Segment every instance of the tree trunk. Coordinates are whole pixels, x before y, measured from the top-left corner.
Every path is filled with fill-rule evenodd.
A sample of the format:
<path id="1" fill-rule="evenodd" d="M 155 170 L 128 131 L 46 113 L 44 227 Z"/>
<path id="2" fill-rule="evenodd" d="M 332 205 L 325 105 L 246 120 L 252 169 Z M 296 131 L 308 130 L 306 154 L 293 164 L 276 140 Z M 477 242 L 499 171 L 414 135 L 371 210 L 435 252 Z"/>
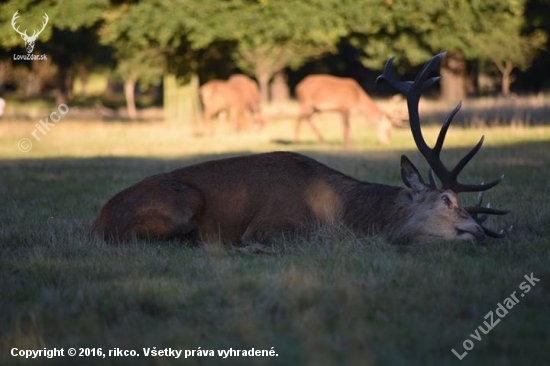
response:
<path id="1" fill-rule="evenodd" d="M 163 100 L 164 118 L 167 123 L 175 124 L 186 127 L 190 132 L 199 127 L 198 125 L 202 120 L 199 93 L 199 82 L 197 74 L 192 74 L 190 79 L 182 80 L 172 73 L 164 75 L 163 84 Z"/>
<path id="2" fill-rule="evenodd" d="M 466 95 L 466 86 L 465 79 L 466 63 L 460 52 L 449 52 L 442 65 L 440 75 L 441 73 L 441 98 L 445 100 L 454 101 L 463 99 Z"/>
<path id="3" fill-rule="evenodd" d="M 501 83 L 501 92 L 503 96 L 509 96 L 510 94 L 511 83 L 513 82 L 512 72 L 513 70 L 513 63 L 509 61 L 506 61 L 502 63 L 495 60 L 493 60 L 496 66 L 502 74 Z"/>
<path id="4" fill-rule="evenodd" d="M 124 88 L 126 101 L 127 112 L 130 119 L 137 119 L 137 114 L 135 102 L 135 90 L 136 80 L 134 77 L 130 77 L 125 80 L 124 84 Z"/>
<path id="5" fill-rule="evenodd" d="M 81 85 L 81 93 L 84 97 L 88 95 L 88 74 L 85 66 L 84 65 L 80 65 L 78 69 L 78 75 Z"/>
<path id="6" fill-rule="evenodd" d="M 68 98 L 69 98 L 68 93 L 68 80 L 70 77 L 65 67 L 59 67 L 59 70 L 57 74 L 57 79 L 56 98 L 56 102 L 58 105 L 63 104 L 67 104 Z"/>
<path id="7" fill-rule="evenodd" d="M 509 74 L 503 74 L 502 76 L 502 80 L 501 91 L 503 96 L 509 96 L 510 94 L 510 86 L 512 81 L 511 79 L 511 75 Z"/>
<path id="8" fill-rule="evenodd" d="M 258 80 L 260 91 L 261 98 L 263 103 L 267 103 L 269 100 L 269 81 L 271 76 L 270 74 L 266 72 L 261 72 L 263 73 L 257 73 L 256 76 Z"/>
<path id="9" fill-rule="evenodd" d="M 273 80 L 271 86 L 271 98 L 272 102 L 285 102 L 289 100 L 289 89 L 286 76 L 283 70 L 281 70 L 274 74 Z"/>

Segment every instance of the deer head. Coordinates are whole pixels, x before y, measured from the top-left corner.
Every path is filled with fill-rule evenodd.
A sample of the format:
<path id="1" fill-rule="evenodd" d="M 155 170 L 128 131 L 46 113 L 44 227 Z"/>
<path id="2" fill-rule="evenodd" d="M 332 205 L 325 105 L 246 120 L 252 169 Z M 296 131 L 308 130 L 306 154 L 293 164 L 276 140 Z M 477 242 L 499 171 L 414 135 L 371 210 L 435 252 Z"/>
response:
<path id="1" fill-rule="evenodd" d="M 25 46 L 27 53 L 32 53 L 34 48 L 35 42 L 37 38 L 45 28 L 47 24 L 49 19 L 47 14 L 45 13 L 43 17 L 44 21 L 41 30 L 34 30 L 33 34 L 30 36 L 27 35 L 27 29 L 23 32 L 19 31 L 19 26 L 16 27 L 16 21 L 18 17 L 18 11 L 16 11 L 12 18 L 11 24 L 13 28 L 17 33 L 21 35 L 21 36 L 25 42 Z"/>
<path id="2" fill-rule="evenodd" d="M 432 196 L 438 195 L 441 201 L 437 209 L 448 207 L 447 214 L 439 217 L 443 219 L 449 215 L 455 215 L 455 219 L 469 215 L 471 221 L 475 222 L 478 229 L 455 226 L 457 236 L 468 235 L 478 237 L 476 230 L 482 231 L 485 235 L 498 238 L 505 237 L 504 229 L 497 233 L 482 225 L 488 215 L 505 215 L 507 211 L 494 209 L 489 206 L 481 207 L 483 192 L 495 186 L 503 180 L 504 175 L 487 184 L 464 184 L 458 182 L 458 176 L 467 164 L 480 149 L 484 141 L 484 135 L 480 140 L 456 165 L 453 169 L 449 170 L 443 163 L 440 156 L 446 134 L 453 118 L 461 107 L 461 101 L 446 119 L 441 129 L 434 147 L 430 148 L 425 141 L 422 134 L 418 107 L 422 92 L 439 80 L 439 77 L 429 77 L 446 53 L 440 53 L 427 62 L 413 81 L 402 82 L 396 79 L 390 71 L 395 57 L 390 58 L 387 62 L 382 75 L 377 78 L 377 82 L 385 80 L 406 97 L 407 101 L 411 131 L 416 145 L 418 149 L 430 166 L 429 175 L 429 184 L 424 183 L 421 176 L 416 169 L 404 155 L 402 159 L 402 175 L 406 185 L 416 191 L 429 190 Z M 458 202 L 457 194 L 463 192 L 478 192 L 478 197 L 475 206 L 462 208 Z M 439 179 L 441 186 L 437 184 L 435 176 Z M 469 220 L 463 220 L 466 224 Z"/>

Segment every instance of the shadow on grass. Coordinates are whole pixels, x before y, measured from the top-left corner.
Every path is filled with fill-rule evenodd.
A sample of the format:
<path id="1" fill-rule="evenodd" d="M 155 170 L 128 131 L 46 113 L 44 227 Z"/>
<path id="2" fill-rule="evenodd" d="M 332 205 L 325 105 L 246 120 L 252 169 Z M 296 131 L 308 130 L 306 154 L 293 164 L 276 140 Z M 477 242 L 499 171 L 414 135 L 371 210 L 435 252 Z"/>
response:
<path id="1" fill-rule="evenodd" d="M 16 362 L 9 355 L 10 348 L 33 349 L 60 347 L 97 347 L 141 350 L 145 347 L 184 349 L 275 349 L 279 357 L 251 360 L 252 364 L 363 364 L 367 363 L 436 365 L 457 363 L 450 348 L 460 349 L 462 343 L 484 320 L 483 316 L 519 286 L 526 272 L 547 282 L 550 209 L 541 203 L 547 201 L 550 159 L 550 143 L 536 143 L 484 148 L 464 173 L 463 182 L 480 182 L 507 173 L 506 181 L 489 192 L 492 201 L 513 210 L 503 221 L 515 223 L 516 233 L 494 246 L 443 243 L 422 247 L 391 246 L 371 239 L 356 240 L 345 235 L 321 237 L 283 255 L 265 256 L 241 255 L 231 251 L 184 247 L 173 243 L 138 243 L 129 246 L 113 247 L 82 238 L 82 233 L 108 198 L 146 176 L 213 159 L 245 154 L 189 156 L 175 159 L 112 158 L 20 160 L 0 161 L 2 202 L 0 240 L 0 360 L 4 365 Z M 511 364 L 536 364 L 548 359 L 548 348 L 543 345 L 550 335 L 547 325 L 548 285 L 536 286 L 486 339 L 486 335 L 468 356 L 470 364 L 483 365 L 499 360 Z M 326 153 L 310 151 L 305 154 L 358 179 L 400 185 L 399 155 L 406 152 L 416 164 L 422 162 L 418 153 L 411 151 L 357 151 Z M 152 364 L 154 358 L 110 358 L 112 364 Z M 446 149 L 444 160 L 456 162 L 467 150 Z M 207 364 L 225 364 L 223 359 L 210 357 Z M 233 358 L 231 364 L 250 364 L 247 359 Z M 50 364 L 71 363 L 71 359 L 53 359 Z M 166 364 L 177 364 L 182 361 L 166 359 Z M 200 363 L 196 357 L 187 361 Z"/>

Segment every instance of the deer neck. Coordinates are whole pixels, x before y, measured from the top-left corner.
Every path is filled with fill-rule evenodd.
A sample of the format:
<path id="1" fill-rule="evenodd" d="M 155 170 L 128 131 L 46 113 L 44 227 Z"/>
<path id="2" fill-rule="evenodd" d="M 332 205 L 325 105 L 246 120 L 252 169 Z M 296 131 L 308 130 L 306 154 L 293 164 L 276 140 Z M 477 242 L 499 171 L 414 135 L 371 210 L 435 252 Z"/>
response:
<path id="1" fill-rule="evenodd" d="M 399 239 L 399 228 L 404 226 L 411 216 L 410 197 L 407 189 L 400 187 L 364 182 L 359 182 L 348 189 L 343 195 L 344 203 L 344 220 L 347 226 L 353 229 L 366 234 L 372 234 L 387 233 L 391 239 Z"/>

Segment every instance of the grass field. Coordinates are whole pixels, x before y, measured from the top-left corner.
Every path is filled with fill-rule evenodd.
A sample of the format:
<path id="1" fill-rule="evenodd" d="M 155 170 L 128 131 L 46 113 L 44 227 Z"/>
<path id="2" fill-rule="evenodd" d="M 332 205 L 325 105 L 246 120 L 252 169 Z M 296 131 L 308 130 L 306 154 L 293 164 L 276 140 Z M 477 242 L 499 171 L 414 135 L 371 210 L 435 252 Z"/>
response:
<path id="1" fill-rule="evenodd" d="M 453 163 L 485 133 L 486 145 L 463 174 L 463 181 L 482 182 L 506 173 L 506 180 L 486 195 L 494 206 L 512 210 L 505 218 L 491 218 L 488 225 L 498 229 L 513 224 L 513 232 L 504 240 L 488 240 L 483 243 L 442 243 L 414 246 L 396 246 L 374 237 L 357 237 L 344 229 L 323 233 L 315 240 L 277 243 L 274 255 L 251 255 L 230 248 L 188 247 L 180 243 L 147 242 L 115 247 L 88 239 L 84 233 L 104 202 L 114 194 L 146 176 L 214 158 L 247 153 L 276 150 L 298 150 L 359 179 L 400 185 L 399 156 L 405 153 L 426 172 L 407 129 L 398 130 L 389 146 L 378 145 L 373 131 L 354 121 L 354 146 L 348 150 L 340 148 L 341 126 L 328 115 L 320 121 L 330 143 L 319 146 L 304 126 L 303 143 L 292 144 L 292 121 L 279 120 L 261 132 L 237 136 L 221 133 L 212 138 L 194 137 L 185 129 L 156 122 L 140 123 L 62 120 L 37 142 L 31 135 L 38 121 L 0 121 L 0 318 L 0 364 L 86 364 L 293 365 L 543 365 L 550 360 L 550 210 L 550 126 L 451 128 L 443 159 Z M 136 350 L 140 357 L 63 357 L 28 360 L 10 355 L 12 349 L 89 348 Z M 487 335 L 478 331 L 481 341 L 472 338 L 488 313 L 510 296 L 531 273 L 540 280 Z M 143 348 L 215 351 L 216 357 L 194 356 L 184 360 L 171 357 L 143 357 Z M 218 357 L 217 350 L 269 350 L 273 347 L 277 357 Z M 25 154 L 17 148 L 21 138 L 28 138 L 34 145 Z M 452 352 L 463 353 L 467 338 L 473 347 L 461 362 Z M 438 129 L 430 126 L 425 129 L 429 140 L 434 142 Z"/>

